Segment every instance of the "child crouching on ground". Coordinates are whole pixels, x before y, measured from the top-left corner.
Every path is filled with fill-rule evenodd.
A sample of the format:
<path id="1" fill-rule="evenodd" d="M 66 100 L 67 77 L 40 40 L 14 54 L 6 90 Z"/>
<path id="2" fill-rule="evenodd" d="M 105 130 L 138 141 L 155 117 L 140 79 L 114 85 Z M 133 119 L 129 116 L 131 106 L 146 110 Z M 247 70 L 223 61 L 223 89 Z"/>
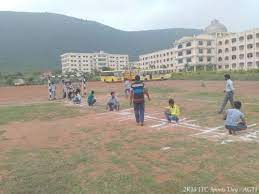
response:
<path id="1" fill-rule="evenodd" d="M 229 130 L 229 134 L 236 134 L 236 131 L 246 130 L 247 128 L 246 123 L 245 116 L 240 110 L 242 106 L 242 103 L 239 101 L 235 101 L 234 104 L 234 109 L 228 109 L 225 114 L 224 117 L 226 130 L 227 129 Z"/>
<path id="2" fill-rule="evenodd" d="M 177 123 L 179 122 L 180 110 L 179 106 L 175 104 L 174 100 L 173 99 L 169 99 L 169 107 L 166 109 L 165 114 L 166 118 L 170 124 L 172 121 Z"/>
<path id="3" fill-rule="evenodd" d="M 88 95 L 88 97 L 87 101 L 89 106 L 93 106 L 96 102 L 95 95 L 94 97 L 95 92 L 94 91 L 90 91 L 92 92 Z"/>
<path id="4" fill-rule="evenodd" d="M 115 92 L 111 92 L 111 97 L 109 97 L 107 104 L 107 110 L 112 111 L 117 110 L 115 111 L 119 111 L 120 107 L 119 99 L 117 98 Z"/>
<path id="5" fill-rule="evenodd" d="M 80 89 L 76 89 L 75 97 L 73 99 L 74 104 L 81 104 L 82 100 L 81 94 L 80 96 L 81 90 Z"/>

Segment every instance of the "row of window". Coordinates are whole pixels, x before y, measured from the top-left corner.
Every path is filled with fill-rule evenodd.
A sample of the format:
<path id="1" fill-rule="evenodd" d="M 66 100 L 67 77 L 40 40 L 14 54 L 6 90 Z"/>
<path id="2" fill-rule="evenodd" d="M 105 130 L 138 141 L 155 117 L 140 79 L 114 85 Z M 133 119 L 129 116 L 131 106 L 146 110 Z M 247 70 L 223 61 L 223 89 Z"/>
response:
<path id="1" fill-rule="evenodd" d="M 198 49 L 198 53 L 200 54 L 204 54 L 204 52 L 205 54 L 204 49 Z M 186 55 L 191 55 L 192 54 L 192 50 L 187 50 L 186 53 Z M 212 49 L 205 49 L 207 50 L 207 54 L 211 54 L 212 53 Z M 180 57 L 183 56 L 183 52 L 178 52 L 178 56 Z"/>
<path id="2" fill-rule="evenodd" d="M 205 45 L 206 43 L 207 46 L 211 46 L 212 45 L 212 41 L 200 41 L 202 40 L 198 41 L 198 45 L 201 46 Z M 192 43 L 191 42 L 187 42 L 185 45 L 185 47 L 191 47 L 192 45 Z M 179 44 L 177 47 L 178 49 L 182 49 L 183 48 L 183 44 Z"/>
<path id="3" fill-rule="evenodd" d="M 253 58 L 254 57 L 253 53 L 248 53 L 247 56 L 247 58 Z M 244 54 L 240 54 L 239 57 L 239 59 L 244 59 L 245 57 L 245 55 Z M 237 58 L 237 56 L 236 55 L 232 55 L 232 60 L 236 60 Z M 220 57 L 219 56 L 218 61 L 223 61 L 223 59 L 224 58 Z M 228 61 L 229 59 L 229 58 L 227 55 L 225 58 L 225 61 Z M 257 52 L 256 55 L 257 58 L 259 58 L 259 52 Z"/>
<path id="4" fill-rule="evenodd" d="M 231 64 L 233 65 L 226 65 L 222 66 L 224 65 L 219 65 L 218 68 L 221 69 L 224 67 L 225 69 L 229 69 L 231 67 L 233 69 L 240 68 L 241 69 L 245 68 L 245 63 L 239 63 L 239 65 L 238 65 L 235 63 Z M 254 66 L 253 62 L 248 62 L 247 65 L 248 68 L 252 68 Z M 259 61 L 256 62 L 256 67 L 259 68 Z"/>
<path id="5" fill-rule="evenodd" d="M 232 38 L 231 40 L 227 40 L 229 39 L 225 40 L 224 44 L 225 42 L 225 45 L 227 45 L 231 42 L 230 41 L 233 43 L 236 43 L 237 42 L 237 38 Z M 253 39 L 254 37 L 254 36 L 250 34 L 249 36 L 248 34 L 246 38 L 248 41 Z M 240 40 L 241 42 L 245 40 L 245 37 L 244 36 L 240 36 L 239 38 L 239 42 Z M 223 41 L 219 41 L 218 43 L 219 45 L 223 45 Z M 256 35 L 256 39 L 257 37 L 259 40 L 259 33 L 257 33 Z"/>
<path id="6" fill-rule="evenodd" d="M 146 60 L 158 58 L 161 57 L 159 58 L 164 57 L 172 55 L 171 56 L 174 54 L 171 50 L 171 52 L 169 52 L 162 54 L 157 54 L 147 57 L 142 57 L 141 60 Z"/>
<path id="7" fill-rule="evenodd" d="M 72 55 L 69 57 L 74 58 L 80 58 L 78 59 L 85 58 L 96 58 L 95 54 L 94 56 L 80 56 Z M 112 59 L 116 59 L 114 58 L 119 59 L 123 59 L 128 60 L 128 57 L 122 57 L 124 56 L 118 57 L 111 56 L 108 58 Z M 98 58 L 106 58 L 106 56 L 104 55 L 98 55 Z"/>
<path id="8" fill-rule="evenodd" d="M 248 44 L 247 47 L 247 49 L 253 49 L 254 47 L 254 45 L 252 44 Z M 239 51 L 240 49 L 241 51 L 245 49 L 245 46 L 244 45 L 240 45 L 239 47 Z M 237 47 L 232 47 L 232 51 L 235 51 L 233 52 L 237 51 Z M 218 51 L 219 54 L 223 53 L 223 51 L 224 50 L 220 49 Z M 225 51 L 226 53 L 229 52 L 229 48 L 226 48 Z M 256 43 L 256 48 L 259 48 L 259 43 Z"/>
<path id="9" fill-rule="evenodd" d="M 205 61 L 204 57 L 198 57 L 198 61 L 200 62 L 204 62 Z M 193 62 L 192 59 L 193 58 L 187 58 L 186 62 L 189 63 Z M 212 62 L 212 57 L 207 57 L 207 62 Z M 183 63 L 183 59 L 179 59 L 178 62 L 178 64 L 182 64 Z"/>
<path id="10" fill-rule="evenodd" d="M 168 59 L 158 60 L 148 62 L 144 62 L 143 65 L 154 64 L 159 64 L 159 63 L 172 61 L 175 59 L 173 58 L 166 58 Z"/>

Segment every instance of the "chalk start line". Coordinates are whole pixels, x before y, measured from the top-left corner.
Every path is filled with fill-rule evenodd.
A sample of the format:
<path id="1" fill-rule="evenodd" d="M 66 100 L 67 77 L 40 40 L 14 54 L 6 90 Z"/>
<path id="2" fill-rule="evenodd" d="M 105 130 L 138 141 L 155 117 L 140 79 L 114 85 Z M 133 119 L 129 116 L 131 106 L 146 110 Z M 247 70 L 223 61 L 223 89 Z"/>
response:
<path id="1" fill-rule="evenodd" d="M 259 129 L 257 128 L 257 124 L 253 124 L 249 125 L 247 130 L 241 132 L 237 132 L 237 135 L 229 135 L 228 130 L 225 129 L 225 126 L 209 127 L 200 126 L 197 122 L 197 120 L 185 118 L 183 118 L 177 123 L 168 123 L 164 117 L 163 112 L 145 112 L 145 122 L 147 127 L 153 130 L 158 130 L 156 131 L 178 128 L 189 129 L 194 132 L 188 136 L 198 138 L 202 138 L 210 140 L 216 141 L 223 145 L 235 142 L 250 142 L 259 143 Z M 109 116 L 113 115 L 111 119 L 117 122 L 124 122 L 135 119 L 134 115 L 134 111 L 131 107 L 130 109 L 125 109 L 118 112 L 111 112 L 101 113 L 97 114 L 97 117 L 102 117 Z"/>

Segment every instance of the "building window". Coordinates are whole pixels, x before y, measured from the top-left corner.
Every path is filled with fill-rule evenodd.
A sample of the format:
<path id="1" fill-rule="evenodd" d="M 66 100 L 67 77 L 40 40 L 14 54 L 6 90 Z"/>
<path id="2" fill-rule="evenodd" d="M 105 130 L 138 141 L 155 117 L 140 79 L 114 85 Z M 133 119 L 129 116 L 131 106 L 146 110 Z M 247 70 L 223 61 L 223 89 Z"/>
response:
<path id="1" fill-rule="evenodd" d="M 225 69 L 229 69 L 229 65 L 225 65 Z"/>
<path id="2" fill-rule="evenodd" d="M 259 52 L 256 52 L 256 57 L 259 58 Z"/>
<path id="3" fill-rule="evenodd" d="M 253 44 L 248 44 L 247 47 L 248 49 L 252 49 L 253 48 Z"/>
<path id="4" fill-rule="evenodd" d="M 181 43 L 179 46 L 178 44 L 178 49 L 184 48 L 183 47 Z"/>
<path id="5" fill-rule="evenodd" d="M 238 49 L 236 47 L 232 47 L 232 51 L 236 51 Z"/>
<path id="6" fill-rule="evenodd" d="M 233 69 L 235 69 L 237 65 L 235 64 L 237 63 L 233 63 L 232 66 Z"/>
<path id="7" fill-rule="evenodd" d="M 244 54 L 240 54 L 239 57 L 239 59 L 244 59 Z"/>
<path id="8" fill-rule="evenodd" d="M 222 61 L 223 60 L 221 56 L 220 58 L 219 56 L 218 61 Z"/>
<path id="9" fill-rule="evenodd" d="M 208 54 L 211 54 L 212 52 L 211 48 L 210 50 L 209 48 L 207 51 Z"/>
<path id="10" fill-rule="evenodd" d="M 222 41 L 219 41 L 218 44 L 219 45 L 221 46 L 223 44 Z"/>
<path id="11" fill-rule="evenodd" d="M 199 62 L 203 62 L 203 57 L 199 57 Z"/>
<path id="12" fill-rule="evenodd" d="M 178 56 L 183 56 L 183 53 L 182 52 L 178 52 Z"/>
<path id="13" fill-rule="evenodd" d="M 191 55 L 192 53 L 192 51 L 191 50 L 187 50 L 186 54 L 187 52 L 187 55 Z"/>
<path id="14" fill-rule="evenodd" d="M 192 62 L 192 58 L 187 58 L 187 63 L 191 63 Z"/>
<path id="15" fill-rule="evenodd" d="M 225 52 L 228 53 L 229 51 L 228 47 L 227 49 L 226 47 Z"/>
<path id="16" fill-rule="evenodd" d="M 253 57 L 253 53 L 248 53 L 247 56 L 248 58 L 252 58 Z"/>
<path id="17" fill-rule="evenodd" d="M 186 45 L 186 47 L 190 47 L 191 46 L 191 42 L 188 42 Z"/>
<path id="18" fill-rule="evenodd" d="M 236 43 L 237 41 L 237 39 L 236 38 L 232 38 L 232 43 Z"/>
<path id="19" fill-rule="evenodd" d="M 198 45 L 201 46 L 203 45 L 203 41 L 198 41 Z"/>
<path id="20" fill-rule="evenodd" d="M 249 40 L 253 39 L 253 35 L 248 35 L 247 38 L 247 40 Z"/>
<path id="21" fill-rule="evenodd" d="M 248 67 L 252 67 L 253 65 L 253 63 L 252 62 L 248 62 L 247 65 Z"/>
<path id="22" fill-rule="evenodd" d="M 183 60 L 181 58 L 179 61 L 178 59 L 178 64 L 182 64 L 183 62 Z"/>
<path id="23" fill-rule="evenodd" d="M 229 59 L 229 57 L 227 55 L 225 58 L 225 61 L 228 61 Z"/>
<path id="24" fill-rule="evenodd" d="M 222 65 L 220 65 L 219 64 L 218 69 L 222 69 Z"/>
<path id="25" fill-rule="evenodd" d="M 259 48 L 259 43 L 256 43 L 256 47 Z"/>
<path id="26" fill-rule="evenodd" d="M 239 37 L 239 41 L 244 41 L 244 36 L 240 36 L 242 37 Z"/>
<path id="27" fill-rule="evenodd" d="M 222 49 L 219 49 L 218 52 L 220 55 L 222 53 Z"/>
<path id="28" fill-rule="evenodd" d="M 229 44 L 229 40 L 225 40 L 225 45 L 228 45 Z"/>
<path id="29" fill-rule="evenodd" d="M 199 49 L 199 54 L 203 54 L 203 49 Z"/>
<path id="30" fill-rule="evenodd" d="M 237 59 L 236 55 L 232 55 L 232 60 L 236 60 Z"/>
<path id="31" fill-rule="evenodd" d="M 212 45 L 212 41 L 207 41 L 207 46 L 211 46 Z"/>
<path id="32" fill-rule="evenodd" d="M 207 57 L 207 61 L 210 62 L 212 61 L 212 58 L 211 57 Z"/>
<path id="33" fill-rule="evenodd" d="M 242 70 L 244 67 L 244 63 L 240 63 L 239 66 Z"/>
<path id="34" fill-rule="evenodd" d="M 239 46 L 239 50 L 242 50 L 240 51 L 244 50 L 244 45 L 240 45 L 242 46 Z"/>
<path id="35" fill-rule="evenodd" d="M 257 33 L 256 36 L 256 38 L 259 38 L 259 33 Z"/>

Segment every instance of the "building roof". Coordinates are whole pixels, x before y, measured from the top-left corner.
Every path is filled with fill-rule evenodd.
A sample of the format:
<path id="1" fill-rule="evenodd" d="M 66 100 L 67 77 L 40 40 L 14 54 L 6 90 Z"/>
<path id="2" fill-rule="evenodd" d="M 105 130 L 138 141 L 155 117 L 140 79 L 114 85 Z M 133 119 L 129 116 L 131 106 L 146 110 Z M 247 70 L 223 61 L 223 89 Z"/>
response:
<path id="1" fill-rule="evenodd" d="M 225 25 L 221 23 L 217 20 L 216 19 L 212 21 L 211 20 L 211 24 L 205 28 L 205 32 L 208 34 L 213 34 L 223 32 L 228 32 L 228 31 Z"/>

